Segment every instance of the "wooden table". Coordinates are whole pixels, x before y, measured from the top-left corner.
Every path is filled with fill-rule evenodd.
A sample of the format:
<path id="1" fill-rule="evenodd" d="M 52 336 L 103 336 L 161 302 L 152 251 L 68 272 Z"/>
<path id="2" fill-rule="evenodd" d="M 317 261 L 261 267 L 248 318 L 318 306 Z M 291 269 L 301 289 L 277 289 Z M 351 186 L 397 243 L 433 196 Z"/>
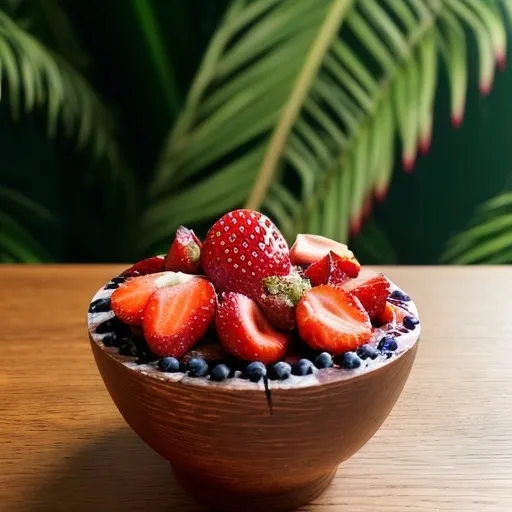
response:
<path id="1" fill-rule="evenodd" d="M 512 268 L 502 267 L 473 268 L 395 267 L 382 270 L 411 293 L 419 306 L 424 329 L 416 363 L 400 400 L 380 431 L 357 455 L 341 466 L 332 487 L 320 498 L 302 510 L 362 512 L 512 511 Z M 93 360 L 86 333 L 86 310 L 93 292 L 122 267 L 110 266 L 70 266 L 0 267 L 0 512 L 119 511 L 201 511 L 174 483 L 167 463 L 150 450 L 126 425 L 106 392 Z"/>

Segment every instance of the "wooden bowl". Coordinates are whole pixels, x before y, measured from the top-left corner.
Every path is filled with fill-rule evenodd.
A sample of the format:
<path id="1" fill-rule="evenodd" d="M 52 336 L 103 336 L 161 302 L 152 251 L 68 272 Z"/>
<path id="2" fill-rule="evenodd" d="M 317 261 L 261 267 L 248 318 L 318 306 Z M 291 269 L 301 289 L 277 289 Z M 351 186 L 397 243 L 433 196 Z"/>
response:
<path id="1" fill-rule="evenodd" d="M 321 370 L 315 376 L 303 377 L 305 384 L 291 388 L 270 380 L 272 415 L 262 385 L 240 381 L 236 388 L 232 382 L 215 383 L 205 379 L 163 380 L 157 376 L 158 372 L 148 373 L 128 367 L 120 359 L 93 340 L 90 333 L 91 344 L 95 359 L 109 393 L 126 421 L 147 444 L 170 462 L 178 480 L 185 489 L 198 500 L 218 510 L 279 511 L 294 509 L 317 497 L 331 482 L 339 464 L 353 455 L 374 435 L 389 414 L 404 387 L 416 355 L 417 341 L 407 350 L 374 369 L 358 373 L 343 372 L 338 369 Z"/>

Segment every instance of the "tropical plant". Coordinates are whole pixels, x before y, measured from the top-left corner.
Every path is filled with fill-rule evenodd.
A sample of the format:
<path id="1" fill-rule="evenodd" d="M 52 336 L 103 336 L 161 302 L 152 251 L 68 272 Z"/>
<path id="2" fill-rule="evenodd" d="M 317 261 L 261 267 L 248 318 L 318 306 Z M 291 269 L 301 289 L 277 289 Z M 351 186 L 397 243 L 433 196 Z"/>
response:
<path id="1" fill-rule="evenodd" d="M 96 165 L 124 185 L 118 204 L 129 204 L 137 208 L 137 230 L 135 254 L 142 255 L 164 247 L 171 232 L 180 224 L 200 226 L 227 210 L 244 205 L 269 212 L 290 240 L 298 231 L 307 230 L 344 241 L 358 233 L 374 199 L 385 199 L 395 159 L 395 138 L 401 141 L 403 166 L 410 171 L 418 153 L 427 150 L 432 136 L 433 110 L 438 74 L 438 55 L 443 57 L 450 82 L 452 121 L 455 126 L 462 121 L 468 84 L 467 43 L 470 37 L 476 41 L 479 53 L 479 81 L 482 94 L 490 92 L 496 65 L 505 63 L 506 35 L 504 12 L 512 13 L 512 0 L 237 0 L 232 0 L 212 37 L 178 115 L 163 146 L 155 169 L 140 187 L 131 187 L 136 173 L 122 162 L 112 117 L 87 80 L 62 56 L 45 46 L 13 14 L 19 5 L 0 11 L 0 67 L 13 117 L 22 111 L 44 110 L 49 135 L 61 134 L 76 141 L 79 148 L 90 147 L 100 164 Z M 174 76 L 163 56 L 162 35 L 155 32 L 154 14 L 138 1 L 137 15 L 147 39 L 159 81 L 165 91 L 175 90 Z M 34 240 L 12 229 L 13 215 L 4 210 L 0 213 L 11 221 L 10 236 L 0 236 L 0 257 L 4 259 L 28 260 L 36 256 Z M 5 190 L 3 194 L 31 215 L 35 206 Z M 375 224 L 364 242 L 369 247 L 383 237 Z M 173 119 L 178 94 L 167 94 L 166 105 Z M 5 240 L 14 238 L 29 253 L 14 249 Z"/>
<path id="2" fill-rule="evenodd" d="M 479 263 L 496 264 L 512 264 L 512 192 L 507 191 L 491 199 L 478 208 L 469 228 L 451 238 L 442 257 L 442 262 L 457 264 L 475 264 Z"/>

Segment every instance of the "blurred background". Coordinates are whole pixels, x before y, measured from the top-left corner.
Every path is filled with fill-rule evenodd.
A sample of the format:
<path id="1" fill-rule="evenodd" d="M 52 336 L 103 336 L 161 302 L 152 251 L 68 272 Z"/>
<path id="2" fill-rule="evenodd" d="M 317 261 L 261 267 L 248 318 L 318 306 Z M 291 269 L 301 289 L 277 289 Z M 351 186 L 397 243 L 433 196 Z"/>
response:
<path id="1" fill-rule="evenodd" d="M 349 243 L 363 263 L 435 264 L 444 263 L 512 263 L 512 95 L 512 71 L 506 60 L 512 17 L 512 0 L 87 0 L 0 0 L 0 262 L 127 262 L 166 251 L 177 227 L 183 223 L 203 237 L 210 223 L 228 210 L 245 206 L 264 211 L 273 218 L 291 243 L 298 232 L 314 232 Z"/>

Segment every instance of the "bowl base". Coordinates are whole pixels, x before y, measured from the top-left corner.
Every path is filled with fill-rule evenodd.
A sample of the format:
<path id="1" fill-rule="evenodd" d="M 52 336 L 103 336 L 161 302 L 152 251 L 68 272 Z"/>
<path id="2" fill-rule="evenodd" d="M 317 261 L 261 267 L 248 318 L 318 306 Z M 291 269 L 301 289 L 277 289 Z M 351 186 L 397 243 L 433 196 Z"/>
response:
<path id="1" fill-rule="evenodd" d="M 294 510 L 308 503 L 323 493 L 332 481 L 337 470 L 337 466 L 319 478 L 303 486 L 281 493 L 264 494 L 258 493 L 236 493 L 236 487 L 228 489 L 219 486 L 215 483 L 209 483 L 199 479 L 193 474 L 177 465 L 172 465 L 173 472 L 179 484 L 197 501 L 215 510 L 229 512 L 244 510 L 244 512 L 285 512 Z"/>

